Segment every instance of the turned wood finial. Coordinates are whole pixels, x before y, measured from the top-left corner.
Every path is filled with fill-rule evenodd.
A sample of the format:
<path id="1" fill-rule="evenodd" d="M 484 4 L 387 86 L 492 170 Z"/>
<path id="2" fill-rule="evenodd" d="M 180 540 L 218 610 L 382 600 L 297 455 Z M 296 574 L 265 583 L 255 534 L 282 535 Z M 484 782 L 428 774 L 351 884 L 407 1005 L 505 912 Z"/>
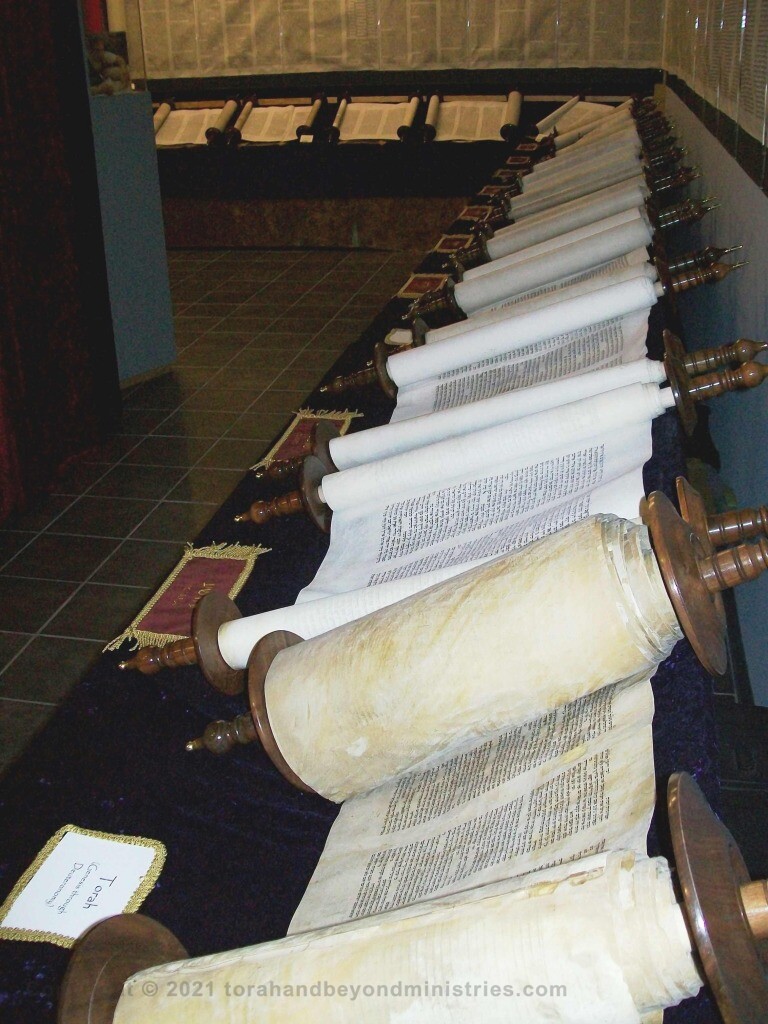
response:
<path id="1" fill-rule="evenodd" d="M 691 378 L 690 393 L 694 400 L 701 401 L 731 391 L 749 389 L 759 386 L 768 375 L 768 365 L 750 361 L 736 368 L 730 368 L 722 367 L 714 372 Z"/>
<path id="2" fill-rule="evenodd" d="M 656 210 L 651 200 L 646 201 L 659 229 L 665 230 L 675 226 L 692 223 L 701 219 L 706 213 L 718 208 L 719 204 L 714 197 L 707 197 L 699 201 L 695 201 L 688 199 Z"/>
<path id="3" fill-rule="evenodd" d="M 378 379 L 373 360 L 370 360 L 363 368 L 345 375 L 338 375 L 330 382 L 322 385 L 319 389 L 320 393 L 335 395 L 352 388 L 363 388 L 378 383 Z"/>
<path id="4" fill-rule="evenodd" d="M 649 173 L 646 174 L 648 186 L 654 195 L 667 191 L 679 188 L 702 176 L 699 169 L 695 167 L 684 165 L 679 168 L 675 173 L 665 176 L 657 177 Z"/>
<path id="5" fill-rule="evenodd" d="M 244 745 L 252 742 L 257 738 L 257 734 L 252 716 L 249 712 L 244 713 L 229 721 L 219 720 L 210 723 L 205 729 L 201 737 L 196 738 L 187 742 L 185 748 L 189 753 L 205 749 L 214 754 L 225 754 L 239 744 Z"/>
<path id="6" fill-rule="evenodd" d="M 197 655 L 192 637 L 172 641 L 162 647 L 156 646 L 149 646 L 139 649 L 129 658 L 118 663 L 118 668 L 122 670 L 137 670 L 146 675 L 153 675 L 165 668 L 173 668 L 197 664 Z"/>
<path id="7" fill-rule="evenodd" d="M 668 269 L 672 275 L 692 268 L 704 269 L 720 260 L 722 256 L 741 250 L 742 244 L 723 248 L 709 245 L 701 249 L 689 252 L 669 262 Z"/>
<path id="8" fill-rule="evenodd" d="M 686 351 L 677 335 L 665 329 L 663 333 L 665 353 L 668 357 L 681 363 L 689 374 L 696 375 L 704 374 L 732 364 L 743 364 L 754 361 L 757 355 L 768 348 L 768 342 L 758 342 L 745 338 L 739 339 L 735 342 L 714 348 L 699 349 L 690 352 Z"/>
<path id="9" fill-rule="evenodd" d="M 674 354 L 680 344 L 678 339 L 669 332 L 665 332 L 665 344 L 667 348 L 667 354 L 664 359 L 664 365 L 667 377 L 684 430 L 690 435 L 695 428 L 697 421 L 696 402 L 710 399 L 729 391 L 750 389 L 759 386 L 768 374 L 768 365 L 750 361 L 744 363 L 736 368 L 721 367 L 715 371 L 692 377 L 689 373 L 685 361 Z"/>
<path id="10" fill-rule="evenodd" d="M 742 543 L 715 553 L 699 560 L 699 570 L 703 581 L 711 593 L 726 590 L 759 577 L 768 567 L 768 539 L 759 536 L 754 544 Z"/>
<path id="11" fill-rule="evenodd" d="M 720 513 L 709 513 L 703 498 L 685 477 L 678 477 L 676 481 L 677 497 L 681 515 L 694 530 L 705 548 L 711 552 L 714 548 L 738 543 L 762 536 L 768 537 L 768 506 L 731 510 Z"/>
<path id="12" fill-rule="evenodd" d="M 191 752 L 206 749 L 215 754 L 225 754 L 238 744 L 247 744 L 258 739 L 267 755 L 281 774 L 295 787 L 309 793 L 315 792 L 299 778 L 285 759 L 273 734 L 266 702 L 265 688 L 268 671 L 276 656 L 288 648 L 302 642 L 303 638 L 287 630 L 277 630 L 263 636 L 254 647 L 248 660 L 248 691 L 250 711 L 230 721 L 215 721 L 207 727 L 202 736 L 187 743 L 185 749 Z"/>
<path id="13" fill-rule="evenodd" d="M 747 265 L 749 261 L 741 261 L 733 264 L 725 264 L 717 262 L 704 268 L 694 268 L 687 271 L 669 276 L 668 282 L 664 282 L 665 286 L 674 293 L 683 292 L 699 285 L 723 280 L 731 271 Z"/>
<path id="14" fill-rule="evenodd" d="M 301 490 L 293 490 L 270 500 L 261 500 L 253 502 L 247 511 L 234 516 L 234 522 L 251 522 L 257 525 L 262 525 L 274 518 L 300 513 L 304 508 Z"/>
<path id="15" fill-rule="evenodd" d="M 455 298 L 453 281 L 447 280 L 440 288 L 426 294 L 415 303 L 413 314 L 419 317 L 431 328 L 437 328 L 468 319 L 467 315 L 459 306 Z"/>
<path id="16" fill-rule="evenodd" d="M 661 150 L 647 158 L 648 166 L 655 170 L 658 168 L 663 167 L 677 163 L 688 153 L 687 147 L 671 146 L 664 150 Z"/>
<path id="17" fill-rule="evenodd" d="M 390 353 L 386 344 L 383 340 L 378 340 L 374 347 L 373 359 L 361 370 L 342 376 L 337 377 L 327 384 L 320 387 L 320 392 L 326 394 L 336 394 L 349 388 L 362 387 L 377 384 L 387 396 L 393 399 L 397 397 L 397 386 L 389 375 L 386 363 Z M 420 316 L 420 310 L 416 301 L 411 308 L 411 317 Z"/>
<path id="18" fill-rule="evenodd" d="M 333 462 L 330 452 L 330 441 L 341 436 L 341 432 L 334 422 L 330 420 L 318 420 L 313 426 L 309 442 L 309 450 L 303 454 L 289 459 L 275 460 L 254 473 L 257 479 L 265 477 L 274 481 L 283 481 L 300 472 L 307 454 L 313 454 L 324 462 L 327 472 L 334 472 L 337 468 Z"/>
<path id="19" fill-rule="evenodd" d="M 146 675 L 152 675 L 164 668 L 173 669 L 185 666 L 198 665 L 206 679 L 215 689 L 227 694 L 236 694 L 244 689 L 244 671 L 232 669 L 221 656 L 218 640 L 219 628 L 226 623 L 241 618 L 241 612 L 229 596 L 216 590 L 204 595 L 197 601 L 192 612 L 192 636 L 173 641 L 162 647 L 147 647 L 139 650 L 131 658 L 119 663 L 119 669 L 134 669 Z"/>
<path id="20" fill-rule="evenodd" d="M 254 471 L 255 478 L 259 479 L 266 478 L 275 482 L 283 482 L 293 476 L 300 470 L 304 458 L 304 454 L 285 459 L 274 460 L 266 465 Z"/>
<path id="21" fill-rule="evenodd" d="M 329 532 L 332 512 L 321 496 L 321 484 L 323 476 L 328 472 L 327 466 L 316 456 L 311 454 L 304 457 L 301 468 L 298 488 L 268 501 L 257 501 L 252 503 L 248 510 L 234 517 L 235 522 L 251 522 L 257 525 L 262 525 L 274 518 L 304 513 L 324 532 Z"/>

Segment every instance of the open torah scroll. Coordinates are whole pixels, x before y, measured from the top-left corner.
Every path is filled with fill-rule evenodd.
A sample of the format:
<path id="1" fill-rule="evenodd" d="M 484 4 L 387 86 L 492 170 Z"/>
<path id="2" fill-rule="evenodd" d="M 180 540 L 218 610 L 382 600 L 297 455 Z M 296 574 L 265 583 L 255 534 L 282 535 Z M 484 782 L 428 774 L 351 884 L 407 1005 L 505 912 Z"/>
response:
<path id="1" fill-rule="evenodd" d="M 655 797 L 650 728 L 653 706 L 648 681 L 617 684 L 483 742 L 461 748 L 426 769 L 405 773 L 344 805 L 286 939 L 152 969 L 130 978 L 117 1009 L 116 1024 L 234 1021 L 240 1024 L 366 1020 L 390 1024 L 395 1019 L 441 1022 L 509 1021 L 511 1013 L 525 1024 L 661 1024 L 663 1008 L 697 992 L 701 984 L 665 860 L 645 857 L 645 838 Z"/>

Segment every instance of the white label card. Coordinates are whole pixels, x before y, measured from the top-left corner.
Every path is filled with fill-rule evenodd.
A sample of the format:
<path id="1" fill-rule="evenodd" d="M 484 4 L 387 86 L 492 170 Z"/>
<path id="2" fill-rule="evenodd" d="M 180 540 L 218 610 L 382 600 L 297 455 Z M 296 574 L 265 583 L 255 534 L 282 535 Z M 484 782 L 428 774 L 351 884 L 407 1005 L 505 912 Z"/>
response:
<path id="1" fill-rule="evenodd" d="M 154 886 L 166 858 L 166 847 L 157 840 L 95 832 L 67 824 L 55 834 L 20 879 L 0 909 L 0 938 L 33 941 L 48 941 L 68 948 L 85 931 L 99 921 L 116 914 L 135 911 Z"/>

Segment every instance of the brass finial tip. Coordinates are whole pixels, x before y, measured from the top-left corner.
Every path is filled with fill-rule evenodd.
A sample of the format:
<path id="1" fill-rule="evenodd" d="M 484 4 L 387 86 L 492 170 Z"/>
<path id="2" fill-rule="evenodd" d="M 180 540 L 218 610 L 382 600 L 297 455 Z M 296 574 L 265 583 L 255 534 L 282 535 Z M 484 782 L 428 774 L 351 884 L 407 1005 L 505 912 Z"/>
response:
<path id="1" fill-rule="evenodd" d="M 233 517 L 233 522 L 239 523 L 247 521 L 249 517 L 247 513 L 242 513 Z"/>
<path id="2" fill-rule="evenodd" d="M 737 251 L 743 248 L 743 244 L 738 244 L 733 246 L 727 247 L 723 249 L 723 254 L 729 254 Z"/>
<path id="3" fill-rule="evenodd" d="M 731 270 L 739 268 L 748 265 L 750 261 L 744 260 L 745 261 L 740 261 L 733 264 L 728 265 Z"/>
<path id="4" fill-rule="evenodd" d="M 127 669 L 128 665 L 128 661 L 122 661 L 118 663 L 118 669 L 123 670 Z"/>
<path id="5" fill-rule="evenodd" d="M 326 393 L 328 390 L 328 386 L 326 385 L 321 385 L 318 389 L 320 393 Z"/>
<path id="6" fill-rule="evenodd" d="M 203 749 L 204 745 L 202 738 L 198 738 L 188 741 L 185 745 L 185 750 L 188 752 L 193 752 L 198 751 Z"/>

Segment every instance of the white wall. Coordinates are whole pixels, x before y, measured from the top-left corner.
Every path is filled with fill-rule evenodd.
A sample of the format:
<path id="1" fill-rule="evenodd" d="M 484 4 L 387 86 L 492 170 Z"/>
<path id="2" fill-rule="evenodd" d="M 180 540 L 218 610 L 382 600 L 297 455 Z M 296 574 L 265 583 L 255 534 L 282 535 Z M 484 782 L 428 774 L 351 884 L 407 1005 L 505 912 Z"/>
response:
<path id="1" fill-rule="evenodd" d="M 743 244 L 739 257 L 749 260 L 749 265 L 734 272 L 720 283 L 700 287 L 678 298 L 680 314 L 688 348 L 730 343 L 740 337 L 768 341 L 768 198 L 686 106 L 673 94 L 667 92 L 666 106 L 669 115 L 677 126 L 677 135 L 690 151 L 686 158 L 704 172 L 702 180 L 689 188 L 688 195 L 716 194 L 722 206 L 704 217 L 689 233 L 692 246 Z M 768 381 L 755 391 L 722 396 L 710 402 L 710 430 L 722 460 L 720 475 L 733 490 L 741 506 L 768 504 Z M 735 589 L 745 651 L 756 702 L 768 707 L 768 573 L 759 579 Z M 681 240 L 670 234 L 670 249 Z"/>

